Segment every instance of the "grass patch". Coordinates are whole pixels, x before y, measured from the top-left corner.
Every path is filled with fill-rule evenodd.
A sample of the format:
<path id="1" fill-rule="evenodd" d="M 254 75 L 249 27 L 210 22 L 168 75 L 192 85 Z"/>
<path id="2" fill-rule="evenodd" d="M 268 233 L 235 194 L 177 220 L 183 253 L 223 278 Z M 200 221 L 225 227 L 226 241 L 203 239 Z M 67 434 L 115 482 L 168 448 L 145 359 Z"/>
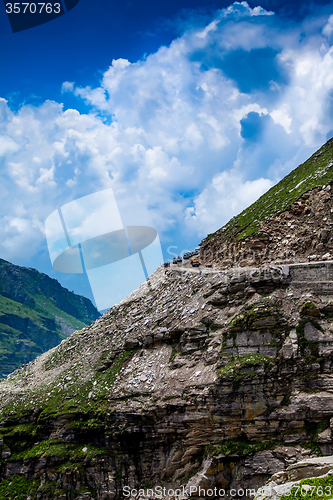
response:
<path id="1" fill-rule="evenodd" d="M 309 478 L 302 479 L 299 483 L 293 486 L 289 494 L 281 496 L 280 500 L 290 500 L 290 498 L 297 500 L 304 500 L 311 499 L 313 500 L 326 498 L 326 499 L 331 497 L 333 493 L 333 475 L 328 475 L 327 477 Z"/>
<path id="2" fill-rule="evenodd" d="M 83 474 L 85 473 L 85 469 L 81 463 L 73 463 L 69 461 L 65 462 L 65 463 L 58 467 L 57 472 L 57 473 L 61 474 L 72 473 L 78 473 Z"/>
<path id="3" fill-rule="evenodd" d="M 80 413 L 85 414 L 92 412 L 97 416 L 105 413 L 108 409 L 108 397 L 112 392 L 112 388 L 118 373 L 126 360 L 136 352 L 135 350 L 121 352 L 115 359 L 110 367 L 102 372 L 96 372 L 94 378 L 88 382 L 81 384 L 80 380 L 76 380 L 70 390 L 60 387 L 56 393 L 46 404 L 39 418 L 39 421 L 41 421 L 55 415 L 72 413 L 76 414 Z M 64 400 L 61 395 L 66 395 L 66 397 L 73 396 L 71 399 Z M 97 425 L 97 422 L 90 422 L 90 425 Z M 59 405 L 59 401 L 63 402 Z"/>
<path id="4" fill-rule="evenodd" d="M 262 299 L 255 303 L 242 309 L 242 311 L 228 324 L 228 332 L 232 334 L 232 333 L 244 330 L 254 329 L 269 328 L 270 330 L 275 329 L 280 324 L 284 324 L 283 318 L 281 316 L 281 301 L 277 299 L 262 298 Z"/>
<path id="5" fill-rule="evenodd" d="M 45 440 L 35 446 L 21 452 L 15 453 L 11 456 L 10 461 L 25 460 L 37 459 L 41 457 L 54 457 L 61 458 L 65 460 L 73 461 L 86 459 L 90 460 L 98 456 L 105 456 L 109 454 L 108 450 L 87 444 L 79 444 L 81 445 L 64 443 L 54 440 Z"/>
<path id="6" fill-rule="evenodd" d="M 310 341 L 305 338 L 304 328 L 307 323 L 311 323 L 316 329 L 321 330 L 321 327 L 313 320 L 306 319 L 300 321 L 298 325 L 296 326 L 296 330 L 298 342 L 302 356 L 304 356 L 307 350 L 308 354 L 312 357 L 308 360 L 308 363 L 313 363 L 317 361 L 319 356 L 318 345 L 318 341 Z"/>
<path id="7" fill-rule="evenodd" d="M 179 354 L 179 351 L 175 348 L 173 348 L 169 358 L 169 363 L 171 363 L 176 355 L 177 354 Z"/>
<path id="8" fill-rule="evenodd" d="M 282 442 L 278 440 L 273 440 L 261 442 L 250 442 L 246 439 L 238 438 L 240 439 L 227 440 L 220 444 L 208 445 L 205 450 L 205 453 L 213 456 L 223 454 L 227 456 L 231 454 L 235 454 L 244 456 L 255 452 L 267 450 L 272 449 Z"/>
<path id="9" fill-rule="evenodd" d="M 13 453 L 10 459 L 11 461 L 22 460 L 26 460 L 30 459 L 39 458 L 42 456 L 47 457 L 67 457 L 68 453 L 67 449 L 65 445 L 54 440 L 45 440 L 39 444 L 27 450 L 17 453 Z"/>
<path id="10" fill-rule="evenodd" d="M 8 500 L 9 498 L 17 500 L 26 500 L 29 495 L 31 500 L 35 500 L 37 497 L 37 491 L 40 484 L 39 480 L 26 480 L 23 476 L 15 475 L 12 478 L 3 480 L 0 483 L 0 500 Z"/>
<path id="11" fill-rule="evenodd" d="M 260 354 L 252 354 L 241 357 L 234 358 L 228 362 L 225 366 L 219 369 L 220 376 L 226 378 L 233 377 L 236 381 L 240 380 L 245 376 L 255 376 L 258 374 L 253 370 L 243 370 L 246 368 L 262 365 L 266 367 L 274 361 L 273 359 L 267 356 Z"/>

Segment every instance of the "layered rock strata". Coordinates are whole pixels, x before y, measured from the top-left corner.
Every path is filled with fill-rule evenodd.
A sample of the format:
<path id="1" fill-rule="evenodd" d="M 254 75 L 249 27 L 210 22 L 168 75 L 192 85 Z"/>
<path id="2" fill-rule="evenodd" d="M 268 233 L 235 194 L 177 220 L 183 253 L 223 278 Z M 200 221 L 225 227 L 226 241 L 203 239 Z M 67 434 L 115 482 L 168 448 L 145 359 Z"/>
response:
<path id="1" fill-rule="evenodd" d="M 1 455 L 0 478 L 9 491 L 20 481 L 24 482 L 28 498 L 51 499 L 124 499 L 124 488 L 184 487 L 225 489 L 227 497 L 232 488 L 258 488 L 273 474 L 304 458 L 332 454 L 333 380 L 332 374 L 333 350 L 332 287 L 327 285 L 327 273 L 332 272 L 330 265 L 311 265 L 306 268 L 270 266 L 222 271 L 208 270 L 191 271 L 157 269 L 151 280 L 88 327 L 75 333 L 55 348 L 0 382 Z"/>

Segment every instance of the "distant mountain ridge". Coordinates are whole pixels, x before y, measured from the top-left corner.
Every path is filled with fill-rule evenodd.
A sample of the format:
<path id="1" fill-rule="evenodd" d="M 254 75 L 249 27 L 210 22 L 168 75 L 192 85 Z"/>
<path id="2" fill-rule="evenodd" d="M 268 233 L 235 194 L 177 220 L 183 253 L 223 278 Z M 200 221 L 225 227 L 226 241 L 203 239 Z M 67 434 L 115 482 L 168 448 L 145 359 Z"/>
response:
<path id="1" fill-rule="evenodd" d="M 61 286 L 58 281 L 35 269 L 17 266 L 0 258 L 0 375 L 4 376 L 17 368 L 21 365 L 30 361 L 39 355 L 58 344 L 74 331 L 82 328 L 98 318 L 100 314 L 90 300 L 82 296 L 77 295 Z"/>

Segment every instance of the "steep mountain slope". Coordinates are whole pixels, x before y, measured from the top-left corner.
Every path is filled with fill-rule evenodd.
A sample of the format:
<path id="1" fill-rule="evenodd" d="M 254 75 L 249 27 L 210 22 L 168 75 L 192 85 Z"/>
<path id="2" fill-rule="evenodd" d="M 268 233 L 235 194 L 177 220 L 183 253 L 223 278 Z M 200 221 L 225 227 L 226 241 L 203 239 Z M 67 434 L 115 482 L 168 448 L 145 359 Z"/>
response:
<path id="1" fill-rule="evenodd" d="M 84 297 L 78 296 L 64 288 L 55 280 L 35 270 L 14 265 L 0 258 L 0 374 L 5 375 L 49 349 L 58 344 L 75 330 L 82 328 L 99 317 L 99 313 L 90 301 Z"/>
<path id="2" fill-rule="evenodd" d="M 258 267 L 185 269 L 181 267 L 160 268 L 137 290 L 90 325 L 74 333 L 60 344 L 0 382 L 0 499 L 78 500 L 135 498 L 128 489 L 144 489 L 145 497 L 156 498 L 157 487 L 166 488 L 164 499 L 176 497 L 168 489 L 183 488 L 197 498 L 243 498 L 245 490 L 262 486 L 270 476 L 303 459 L 333 454 L 333 375 L 333 264 L 313 261 L 295 265 L 266 265 Z M 333 208 L 332 191 L 317 187 L 311 191 L 310 196 L 328 196 L 325 205 Z M 213 490 L 213 494 L 199 494 L 199 488 Z M 323 217 L 321 229 L 327 228 Z M 241 487 L 243 494 L 233 494 Z"/>
<path id="3" fill-rule="evenodd" d="M 214 264 L 220 266 L 239 266 L 256 265 L 269 262 L 273 263 L 327 259 L 333 254 L 333 234 L 331 230 L 333 223 L 333 217 L 331 199 L 331 188 L 330 184 L 333 180 L 333 139 L 331 139 L 304 163 L 295 169 L 254 203 L 240 214 L 232 219 L 223 227 L 203 240 L 201 244 L 201 257 L 206 264 Z"/>

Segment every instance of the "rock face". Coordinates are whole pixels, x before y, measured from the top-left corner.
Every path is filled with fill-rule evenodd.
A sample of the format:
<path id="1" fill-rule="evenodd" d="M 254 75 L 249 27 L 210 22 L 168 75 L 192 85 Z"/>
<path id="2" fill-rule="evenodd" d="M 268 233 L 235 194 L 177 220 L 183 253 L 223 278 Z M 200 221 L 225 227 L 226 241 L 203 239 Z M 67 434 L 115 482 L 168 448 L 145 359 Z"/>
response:
<path id="1" fill-rule="evenodd" d="M 327 289 L 322 265 L 317 264 L 317 280 L 300 287 L 306 271 L 302 267 L 289 269 L 276 267 L 222 271 L 165 271 L 161 268 L 139 289 L 91 325 L 76 333 L 0 383 L 1 451 L 3 459 L 0 470 L 4 485 L 23 479 L 30 494 L 42 499 L 123 498 L 127 487 L 137 488 L 157 485 L 192 488 L 192 497 L 198 488 L 223 488 L 227 492 L 236 487 L 258 488 L 273 474 L 304 458 L 314 456 L 318 453 L 332 454 L 331 420 L 333 413 L 332 347 L 331 290 Z M 310 276 L 315 264 L 311 264 L 308 271 Z"/>
<path id="2" fill-rule="evenodd" d="M 81 328 L 95 320 L 100 314 L 89 300 L 84 297 L 76 295 L 64 288 L 55 280 L 35 270 L 17 266 L 0 259 L 0 376 L 4 376 L 23 364 L 30 361 L 40 354 L 55 346 L 76 329 Z"/>

